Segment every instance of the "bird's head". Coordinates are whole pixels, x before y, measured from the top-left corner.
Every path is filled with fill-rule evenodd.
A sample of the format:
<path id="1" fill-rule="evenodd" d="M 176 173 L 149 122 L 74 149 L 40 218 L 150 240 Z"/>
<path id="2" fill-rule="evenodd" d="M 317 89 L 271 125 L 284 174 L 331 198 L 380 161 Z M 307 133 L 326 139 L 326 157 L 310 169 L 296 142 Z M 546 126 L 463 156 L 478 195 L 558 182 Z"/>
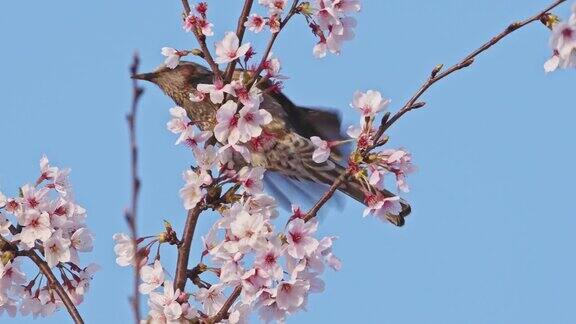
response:
<path id="1" fill-rule="evenodd" d="M 169 68 L 163 64 L 150 73 L 143 73 L 132 76 L 133 79 L 145 80 L 153 83 L 159 86 L 165 93 L 174 98 L 184 93 L 188 95 L 192 89 L 199 83 L 211 82 L 211 73 L 208 69 L 201 65 L 193 62 L 182 61 L 173 69 Z"/>

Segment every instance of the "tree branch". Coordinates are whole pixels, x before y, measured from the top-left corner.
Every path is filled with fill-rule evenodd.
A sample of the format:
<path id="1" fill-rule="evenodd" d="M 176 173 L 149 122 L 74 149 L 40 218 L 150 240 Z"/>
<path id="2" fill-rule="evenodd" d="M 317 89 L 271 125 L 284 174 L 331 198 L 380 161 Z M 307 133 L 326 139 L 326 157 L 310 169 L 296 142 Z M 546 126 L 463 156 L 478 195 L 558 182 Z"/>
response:
<path id="1" fill-rule="evenodd" d="M 239 40 L 239 44 L 242 44 L 244 34 L 246 29 L 244 25 L 250 13 L 253 4 L 253 0 L 246 0 L 244 4 L 243 9 L 238 20 L 237 29 L 236 33 Z M 237 61 L 238 60 L 234 60 L 228 64 L 225 75 L 224 84 L 227 84 L 231 82 Z"/>
<path id="2" fill-rule="evenodd" d="M 423 83 L 416 93 L 407 101 L 401 109 L 389 118 L 384 118 L 374 138 L 375 144 L 370 147 L 363 152 L 363 156 L 367 156 L 368 153 L 379 145 L 378 141 L 383 134 L 399 119 L 407 112 L 424 106 L 425 103 L 417 101 L 433 84 L 451 74 L 472 65 L 476 57 L 496 44 L 501 40 L 513 32 L 537 20 L 550 11 L 567 0 L 558 0 L 533 16 L 521 21 L 510 24 L 506 29 L 475 50 L 460 61 L 442 72 L 441 71 L 442 66 L 440 65 L 434 68 L 427 81 Z M 310 210 L 306 213 L 305 220 L 308 221 L 315 216 L 320 209 L 333 195 L 337 189 L 346 179 L 349 175 L 349 170 L 335 180 L 330 188 Z"/>
<path id="3" fill-rule="evenodd" d="M 206 41 L 206 37 L 199 32 L 197 27 L 192 29 L 192 30 L 202 51 L 203 57 L 209 65 L 211 67 L 212 71 L 217 79 L 222 79 L 222 74 L 218 66 L 215 62 L 207 46 Z M 187 16 L 190 14 L 191 10 L 188 0 L 182 0 L 185 15 Z"/>
<path id="4" fill-rule="evenodd" d="M 406 113 L 414 109 L 413 107 L 416 102 L 433 84 L 451 74 L 467 67 L 473 64 L 476 57 L 496 44 L 501 40 L 513 32 L 535 21 L 538 21 L 545 14 L 567 0 L 558 0 L 533 16 L 522 21 L 512 23 L 502 32 L 495 36 L 454 65 L 441 73 L 439 69 L 436 73 L 432 73 L 428 79 L 397 113 L 392 116 L 386 123 L 381 125 L 377 133 L 381 135 Z"/>
<path id="5" fill-rule="evenodd" d="M 219 312 L 212 317 L 208 319 L 207 323 L 210 324 L 218 323 L 224 319 L 228 317 L 228 312 L 236 300 L 240 295 L 241 291 L 241 286 L 237 286 L 226 301 L 225 302 Z"/>
<path id="6" fill-rule="evenodd" d="M 80 314 L 72 301 L 69 297 L 67 293 L 53 273 L 48 265 L 33 249 L 28 251 L 21 252 L 28 257 L 37 265 L 39 269 L 42 273 L 47 279 L 51 288 L 55 289 L 60 298 L 64 304 L 68 312 L 76 324 L 83 324 L 84 322 Z"/>
<path id="7" fill-rule="evenodd" d="M 141 98 L 144 90 L 138 86 L 137 79 L 133 77 L 137 74 L 139 65 L 139 58 L 137 54 L 134 54 L 132 65 L 130 67 L 130 71 L 132 78 L 132 87 L 133 91 L 131 109 L 126 117 L 129 131 L 129 135 L 131 162 L 131 170 L 132 188 L 130 209 L 126 209 L 125 218 L 131 233 L 131 236 L 134 246 L 137 247 L 138 234 L 137 231 L 137 212 L 138 200 L 141 183 L 138 174 L 138 150 L 136 132 L 136 117 L 139 99 Z M 138 288 L 140 273 L 140 257 L 138 253 L 135 254 L 134 279 L 133 296 L 129 297 L 133 310 L 136 324 L 140 323 L 141 316 L 140 313 L 140 301 Z"/>
<path id="8" fill-rule="evenodd" d="M 178 248 L 178 253 L 174 284 L 174 290 L 178 289 L 182 292 L 184 291 L 187 279 L 187 269 L 191 246 L 197 221 L 202 211 L 204 211 L 206 207 L 203 203 L 199 203 L 196 207 L 188 211 L 187 219 L 184 227 L 181 244 Z"/>
<path id="9" fill-rule="evenodd" d="M 262 58 L 256 70 L 253 74 L 247 85 L 247 89 L 250 89 L 257 80 L 260 74 L 264 69 L 265 64 L 271 50 L 278 36 L 284 27 L 295 13 L 297 12 L 298 8 L 299 0 L 294 0 L 292 4 L 289 12 L 285 18 L 281 23 L 278 32 L 272 34 L 272 35 L 263 54 Z"/>

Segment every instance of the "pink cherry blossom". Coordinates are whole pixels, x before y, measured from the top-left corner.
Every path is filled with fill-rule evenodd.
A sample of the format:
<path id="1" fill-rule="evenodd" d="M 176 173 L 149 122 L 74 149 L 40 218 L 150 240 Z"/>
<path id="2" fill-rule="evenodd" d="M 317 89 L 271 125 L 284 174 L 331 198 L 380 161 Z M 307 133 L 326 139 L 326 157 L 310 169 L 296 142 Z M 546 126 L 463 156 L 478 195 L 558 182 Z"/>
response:
<path id="1" fill-rule="evenodd" d="M 176 301 L 180 295 L 180 290 L 178 289 L 174 292 L 173 283 L 168 280 L 164 282 L 164 289 L 163 293 L 159 293 L 154 291 L 150 292 L 148 304 L 151 309 L 151 312 L 155 312 L 161 315 L 167 322 L 175 322 L 181 317 L 182 313 L 182 308 L 180 304 Z"/>
<path id="2" fill-rule="evenodd" d="M 175 134 L 180 134 L 184 132 L 190 127 L 191 121 L 188 117 L 185 109 L 181 107 L 177 106 L 176 107 L 170 108 L 169 111 L 172 118 L 170 120 L 166 125 L 168 130 Z"/>
<path id="3" fill-rule="evenodd" d="M 275 294 L 274 295 L 276 302 L 278 308 L 284 310 L 291 312 L 295 310 L 304 304 L 305 298 L 310 288 L 309 282 L 305 280 L 292 280 L 288 281 L 283 281 L 279 283 L 275 290 Z"/>
<path id="4" fill-rule="evenodd" d="M 224 286 L 220 284 L 216 284 L 207 289 L 205 288 L 200 288 L 194 295 L 196 300 L 201 303 L 203 307 L 206 314 L 212 315 L 218 312 L 222 307 L 226 299 L 223 293 Z"/>
<path id="5" fill-rule="evenodd" d="M 225 92 L 232 95 L 236 95 L 235 94 L 233 87 L 229 84 L 224 85 L 221 80 L 217 80 L 212 84 L 197 84 L 197 90 L 210 96 L 210 100 L 214 103 L 219 104 L 223 102 Z"/>
<path id="6" fill-rule="evenodd" d="M 140 273 L 142 282 L 139 286 L 140 293 L 144 294 L 148 294 L 157 288 L 161 286 L 164 281 L 164 270 L 159 260 L 155 260 L 153 267 L 147 265 L 141 268 Z"/>
<path id="7" fill-rule="evenodd" d="M 261 193 L 263 189 L 263 178 L 265 169 L 261 167 L 253 167 L 255 168 L 244 167 L 239 171 L 238 176 L 238 180 L 242 185 L 246 192 L 253 195 L 254 194 Z"/>
<path id="8" fill-rule="evenodd" d="M 40 161 L 40 165 L 41 177 L 40 177 L 42 180 L 53 179 L 58 171 L 58 169 L 59 168 L 50 166 L 48 158 L 44 155 L 43 155 Z"/>
<path id="9" fill-rule="evenodd" d="M 312 156 L 313 161 L 317 163 L 322 163 L 326 161 L 327 161 L 330 156 L 331 151 L 330 144 L 326 141 L 323 140 L 317 136 L 312 136 L 310 139 L 312 143 L 315 147 L 315 149 Z"/>
<path id="10" fill-rule="evenodd" d="M 398 215 L 401 211 L 402 207 L 400 203 L 400 199 L 398 196 L 390 197 L 384 197 L 379 194 L 371 194 L 366 197 L 366 201 L 368 205 L 364 211 L 364 217 L 372 213 L 377 217 L 384 221 L 387 221 L 386 215 L 390 214 L 394 215 Z"/>
<path id="11" fill-rule="evenodd" d="M 219 64 L 228 63 L 241 57 L 244 56 L 250 47 L 250 43 L 243 44 L 242 46 L 239 46 L 239 40 L 236 33 L 230 31 L 226 33 L 225 38 L 221 41 L 217 42 L 216 47 L 216 55 L 215 62 Z"/>
<path id="12" fill-rule="evenodd" d="M 262 126 L 267 124 L 272 121 L 272 117 L 270 113 L 264 109 L 260 109 L 255 106 L 244 106 L 239 113 L 238 128 L 241 130 L 239 135 L 242 142 L 247 142 L 251 139 L 259 136 L 262 132 Z"/>
<path id="13" fill-rule="evenodd" d="M 59 231 L 54 232 L 52 236 L 44 242 L 44 249 L 46 261 L 50 267 L 54 267 L 57 264 L 61 262 L 70 262 L 70 247 L 71 243 L 69 239 L 62 237 L 62 230 L 57 230 Z"/>
<path id="14" fill-rule="evenodd" d="M 216 115 L 217 123 L 214 129 L 214 134 L 217 140 L 221 143 L 236 144 L 240 139 L 240 131 L 238 125 L 239 121 L 239 117 L 237 113 L 237 105 L 234 101 L 229 100 L 219 108 Z"/>
<path id="15" fill-rule="evenodd" d="M 135 261 L 135 256 L 136 248 L 132 239 L 127 235 L 123 233 L 114 234 L 113 238 L 116 243 L 114 250 L 117 256 L 116 261 L 118 265 L 123 267 L 133 265 Z"/>
<path id="16" fill-rule="evenodd" d="M 316 249 L 320 243 L 313 236 L 317 229 L 317 222 L 313 221 L 306 222 L 300 218 L 296 218 L 288 224 L 286 237 L 287 243 L 286 252 L 294 258 L 301 259 L 312 254 Z"/>
<path id="17" fill-rule="evenodd" d="M 204 197 L 204 193 L 202 189 L 202 186 L 210 183 L 211 179 L 208 175 L 199 174 L 191 170 L 186 170 L 183 175 L 185 181 L 185 185 L 180 191 L 180 196 L 183 200 L 184 208 L 187 210 L 193 209 Z"/>
<path id="18" fill-rule="evenodd" d="M 244 24 L 244 26 L 254 33 L 258 33 L 262 30 L 265 25 L 265 20 L 259 15 L 255 13 L 252 13 L 247 19 L 247 20 Z"/>
<path id="19" fill-rule="evenodd" d="M 357 109 L 362 113 L 362 117 L 374 117 L 378 113 L 383 110 L 389 105 L 390 101 L 389 99 L 384 99 L 379 91 L 369 90 L 365 92 L 356 91 L 351 106 Z"/>
<path id="20" fill-rule="evenodd" d="M 259 3 L 269 9 L 269 13 L 272 14 L 280 13 L 284 10 L 286 6 L 287 0 L 259 0 Z"/>
<path id="21" fill-rule="evenodd" d="M 165 61 L 164 62 L 165 66 L 171 69 L 173 69 L 177 67 L 180 61 L 180 59 L 183 53 L 173 48 L 169 47 L 163 47 L 161 50 L 161 54 L 166 57 Z"/>
<path id="22" fill-rule="evenodd" d="M 49 216 L 47 212 L 40 212 L 34 209 L 29 209 L 24 215 L 24 219 L 21 225 L 24 226 L 20 234 L 16 235 L 21 241 L 21 242 L 26 245 L 29 249 L 34 247 L 36 240 L 45 241 L 49 239 L 51 235 L 53 230 L 50 225 L 50 221 Z"/>

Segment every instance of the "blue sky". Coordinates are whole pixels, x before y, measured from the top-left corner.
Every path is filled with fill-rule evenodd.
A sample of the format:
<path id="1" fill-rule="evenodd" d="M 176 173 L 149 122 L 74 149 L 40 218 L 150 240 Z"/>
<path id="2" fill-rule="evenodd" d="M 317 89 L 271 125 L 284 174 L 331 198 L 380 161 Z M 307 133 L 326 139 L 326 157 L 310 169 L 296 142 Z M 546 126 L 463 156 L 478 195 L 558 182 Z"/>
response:
<path id="1" fill-rule="evenodd" d="M 327 292 L 311 297 L 307 311 L 292 318 L 290 323 L 575 323 L 576 280 L 573 247 L 576 243 L 574 195 L 576 152 L 574 148 L 574 99 L 576 75 L 574 70 L 545 75 L 542 66 L 550 53 L 547 46 L 548 30 L 538 23 L 515 33 L 484 55 L 470 68 L 441 81 L 425 95 L 426 108 L 409 114 L 390 131 L 391 145 L 407 147 L 412 153 L 420 170 L 409 179 L 413 191 L 405 197 L 412 202 L 414 212 L 402 230 L 361 215 L 362 206 L 349 200 L 344 211 L 331 210 L 321 225 L 321 233 L 339 235 L 335 251 L 345 264 L 339 273 L 326 273 Z M 134 50 L 141 52 L 143 70 L 151 70 L 161 62 L 160 47 L 191 48 L 195 40 L 180 29 L 180 1 L 98 1 L 89 3 L 66 0 L 54 2 L 3 1 L 0 5 L 0 34 L 5 49 L 1 51 L 0 106 L 3 155 L 0 159 L 0 190 L 9 192 L 35 177 L 39 157 L 45 153 L 58 165 L 71 167 L 77 200 L 89 210 L 88 223 L 96 234 L 96 248 L 84 261 L 97 260 L 103 268 L 94 281 L 88 297 L 80 309 L 88 323 L 124 323 L 132 319 L 126 296 L 131 292 L 131 271 L 115 265 L 111 238 L 114 232 L 127 231 L 122 214 L 129 197 L 129 160 L 125 117 L 131 97 L 127 68 Z M 532 15 L 549 3 L 535 0 L 435 1 L 364 1 L 355 40 L 346 44 L 342 55 L 316 61 L 310 53 L 314 42 L 301 17 L 297 17 L 280 37 L 274 53 L 282 59 L 286 93 L 297 103 L 340 109 L 347 124 L 357 119 L 348 106 L 355 90 L 377 89 L 392 100 L 391 110 L 397 109 L 416 90 L 435 64 L 452 64 L 514 20 Z M 147 84 L 138 120 L 142 183 L 140 233 L 160 232 L 163 218 L 171 220 L 180 229 L 185 216 L 177 192 L 182 184 L 180 174 L 190 161 L 190 154 L 173 145 L 174 137 L 164 128 L 172 102 L 153 86 Z M 210 13 L 219 37 L 235 27 L 241 1 L 211 0 Z M 64 310 L 44 322 L 57 324 L 68 320 Z M 214 216 L 206 216 L 200 222 L 199 233 L 205 232 Z M 556 11 L 567 18 L 570 6 L 565 5 Z M 22 318 L 21 323 L 34 322 L 29 318 Z"/>

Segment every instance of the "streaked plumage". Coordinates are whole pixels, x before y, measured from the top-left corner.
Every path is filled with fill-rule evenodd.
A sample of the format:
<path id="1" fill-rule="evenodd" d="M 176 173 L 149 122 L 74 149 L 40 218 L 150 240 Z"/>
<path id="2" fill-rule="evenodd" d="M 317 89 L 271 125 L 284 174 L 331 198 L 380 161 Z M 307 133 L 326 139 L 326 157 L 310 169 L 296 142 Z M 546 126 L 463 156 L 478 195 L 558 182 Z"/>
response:
<path id="1" fill-rule="evenodd" d="M 295 106 L 283 93 L 265 93 L 260 108 L 268 110 L 274 119 L 263 128 L 264 140 L 247 143 L 252 155 L 252 163 L 296 180 L 301 181 L 311 181 L 317 183 L 331 184 L 346 169 L 338 163 L 336 154 L 324 163 L 318 164 L 312 160 L 312 154 L 315 148 L 309 139 L 312 136 L 319 136 L 325 140 L 332 141 L 342 139 L 340 132 L 340 120 L 338 114 L 318 109 Z M 213 75 L 209 70 L 198 64 L 190 62 L 181 62 L 174 70 L 162 66 L 154 72 L 137 75 L 136 78 L 150 81 L 156 84 L 180 106 L 186 110 L 191 120 L 200 128 L 204 130 L 212 130 L 216 124 L 216 113 L 217 107 L 208 100 L 201 102 L 194 102 L 189 99 L 189 94 L 201 83 L 209 84 L 213 82 Z M 354 180 L 338 189 L 364 204 L 364 191 L 369 190 L 373 192 L 380 191 L 386 197 L 395 196 L 390 192 L 381 190 L 361 184 Z M 402 200 L 403 210 L 400 215 L 388 215 L 388 219 L 395 225 L 400 226 L 404 225 L 404 219 L 410 212 L 410 206 Z"/>

